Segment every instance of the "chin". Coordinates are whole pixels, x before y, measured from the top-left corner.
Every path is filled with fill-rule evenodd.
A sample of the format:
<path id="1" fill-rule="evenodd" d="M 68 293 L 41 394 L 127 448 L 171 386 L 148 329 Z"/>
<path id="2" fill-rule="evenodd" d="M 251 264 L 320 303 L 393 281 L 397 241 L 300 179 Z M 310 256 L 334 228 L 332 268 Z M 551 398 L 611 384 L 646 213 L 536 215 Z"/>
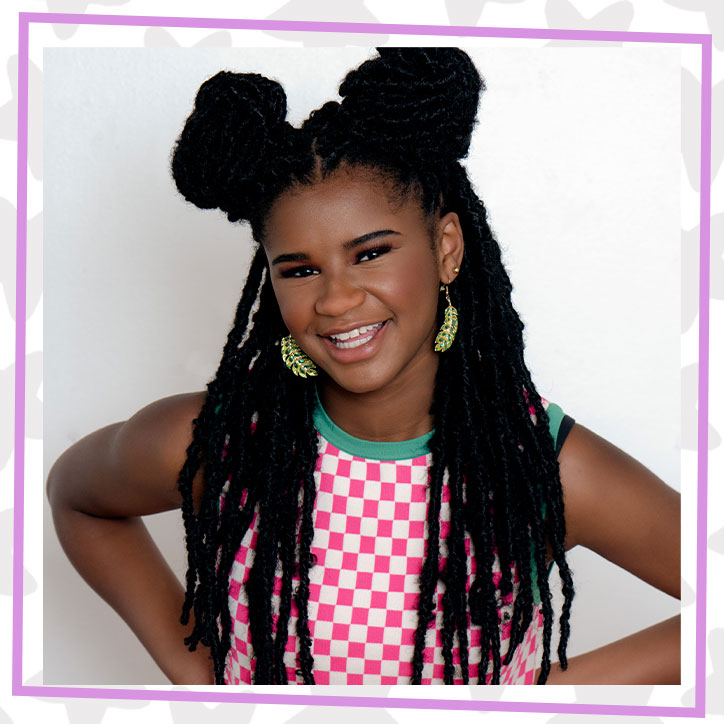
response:
<path id="1" fill-rule="evenodd" d="M 385 376 L 372 374 L 361 371 L 357 374 L 350 370 L 343 375 L 327 375 L 337 386 L 346 391 L 353 394 L 365 394 L 377 391 L 386 386 L 390 382 Z"/>

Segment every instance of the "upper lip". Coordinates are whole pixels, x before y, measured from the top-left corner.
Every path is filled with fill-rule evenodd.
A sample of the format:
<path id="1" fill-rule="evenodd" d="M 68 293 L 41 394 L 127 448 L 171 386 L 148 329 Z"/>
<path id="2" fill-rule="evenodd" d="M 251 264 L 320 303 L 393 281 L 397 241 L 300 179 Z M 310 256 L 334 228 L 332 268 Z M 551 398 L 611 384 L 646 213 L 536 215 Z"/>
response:
<path id="1" fill-rule="evenodd" d="M 327 337 L 343 334 L 350 332 L 356 329 L 368 326 L 373 326 L 383 324 L 386 320 L 377 320 L 379 321 L 364 322 L 337 328 L 322 333 L 318 336 Z"/>

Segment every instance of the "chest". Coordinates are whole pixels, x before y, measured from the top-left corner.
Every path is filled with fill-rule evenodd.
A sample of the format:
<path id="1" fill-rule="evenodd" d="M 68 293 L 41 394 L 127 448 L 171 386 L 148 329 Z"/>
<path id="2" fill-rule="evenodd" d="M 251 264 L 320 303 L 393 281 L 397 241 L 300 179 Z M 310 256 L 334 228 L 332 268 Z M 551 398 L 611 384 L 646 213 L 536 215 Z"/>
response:
<path id="1" fill-rule="evenodd" d="M 318 684 L 404 684 L 409 682 L 419 595 L 419 578 L 425 553 L 429 454 L 403 461 L 382 462 L 355 457 L 340 451 L 321 437 L 319 459 L 315 477 L 317 484 L 312 551 L 318 561 L 311 570 L 309 612 L 315 680 Z M 227 669 L 227 683 L 251 683 L 254 664 L 248 628 L 248 603 L 244 587 L 253 558 L 256 533 L 255 519 L 237 554 L 230 576 L 229 606 L 234 628 Z M 443 583 L 437 584 L 437 617 L 435 629 L 428 632 L 423 683 L 443 683 L 442 630 Z M 537 615 L 526 640 L 501 680 L 508 684 L 533 675 L 538 642 Z M 290 682 L 296 681 L 296 639 L 294 625 L 297 613 L 293 605 L 285 661 Z M 449 491 L 445 485 L 440 516 L 440 540 L 445 541 L 450 523 Z M 470 539 L 465 537 L 468 589 L 475 572 L 475 560 Z M 500 601 L 501 639 L 509 636 L 509 601 Z M 480 646 L 480 628 L 469 624 L 468 637 L 472 653 Z M 277 610 L 281 583 L 279 572 L 272 604 Z M 448 555 L 443 541 L 440 551 L 442 569 Z M 495 584 L 500 576 L 496 557 Z M 457 648 L 453 649 L 454 662 L 459 663 Z M 478 661 L 471 652 L 471 662 Z"/>

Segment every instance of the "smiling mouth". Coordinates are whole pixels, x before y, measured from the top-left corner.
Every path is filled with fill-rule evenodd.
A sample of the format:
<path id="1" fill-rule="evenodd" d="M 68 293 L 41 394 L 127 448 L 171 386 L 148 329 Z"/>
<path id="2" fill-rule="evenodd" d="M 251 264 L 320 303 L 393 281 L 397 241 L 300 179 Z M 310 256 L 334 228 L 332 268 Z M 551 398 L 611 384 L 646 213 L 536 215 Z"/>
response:
<path id="1" fill-rule="evenodd" d="M 387 322 L 381 322 L 376 324 L 364 326 L 342 333 L 326 337 L 339 349 L 350 349 L 362 346 L 371 340 L 384 325 Z"/>

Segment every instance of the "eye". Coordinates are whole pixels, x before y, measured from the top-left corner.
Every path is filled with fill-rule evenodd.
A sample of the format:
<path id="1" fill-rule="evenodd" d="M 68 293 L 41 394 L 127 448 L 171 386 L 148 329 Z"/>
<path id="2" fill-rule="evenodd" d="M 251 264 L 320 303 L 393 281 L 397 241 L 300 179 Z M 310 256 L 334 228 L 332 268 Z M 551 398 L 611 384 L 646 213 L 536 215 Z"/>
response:
<path id="1" fill-rule="evenodd" d="M 301 267 L 296 267 L 285 270 L 280 273 L 280 276 L 284 278 L 304 278 L 318 273 L 318 271 L 312 267 L 306 266 L 299 266 Z"/>
<path id="2" fill-rule="evenodd" d="M 385 254 L 391 250 L 390 246 L 383 245 L 376 247 L 360 252 L 357 256 L 357 262 L 368 261 L 373 260 Z"/>

